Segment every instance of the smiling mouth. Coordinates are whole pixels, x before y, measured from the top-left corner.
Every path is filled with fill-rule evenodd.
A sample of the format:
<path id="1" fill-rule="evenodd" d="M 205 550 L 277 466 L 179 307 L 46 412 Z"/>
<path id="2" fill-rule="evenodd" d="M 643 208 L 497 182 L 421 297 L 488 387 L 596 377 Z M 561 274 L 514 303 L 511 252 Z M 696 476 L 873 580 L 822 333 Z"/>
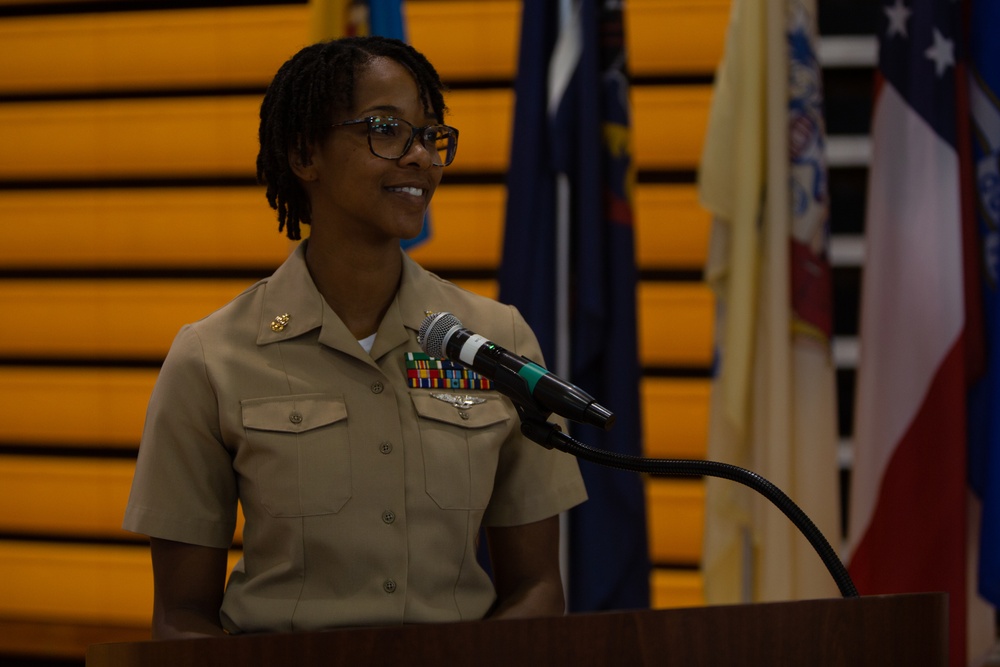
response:
<path id="1" fill-rule="evenodd" d="M 390 187 L 386 189 L 392 192 L 399 192 L 419 197 L 423 195 L 425 191 L 420 188 L 407 186 L 405 187 Z"/>

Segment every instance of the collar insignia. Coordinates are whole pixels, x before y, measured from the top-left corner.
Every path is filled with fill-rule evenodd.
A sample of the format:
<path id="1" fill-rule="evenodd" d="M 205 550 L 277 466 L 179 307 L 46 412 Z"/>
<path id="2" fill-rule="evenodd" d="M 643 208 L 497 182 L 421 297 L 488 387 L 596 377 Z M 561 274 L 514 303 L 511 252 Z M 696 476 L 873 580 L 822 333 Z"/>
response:
<path id="1" fill-rule="evenodd" d="M 275 317 L 270 324 L 270 328 L 275 332 L 281 332 L 290 321 L 291 317 L 288 313 L 284 313 Z"/>

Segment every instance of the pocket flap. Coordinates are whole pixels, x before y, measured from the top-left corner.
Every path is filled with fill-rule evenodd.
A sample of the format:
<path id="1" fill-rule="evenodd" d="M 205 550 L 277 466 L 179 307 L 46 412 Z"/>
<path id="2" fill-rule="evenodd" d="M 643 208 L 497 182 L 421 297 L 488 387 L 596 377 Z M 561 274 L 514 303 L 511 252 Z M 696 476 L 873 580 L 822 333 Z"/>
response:
<path id="1" fill-rule="evenodd" d="M 331 424 L 347 418 L 346 406 L 342 398 L 314 394 L 248 399 L 241 401 L 243 426 L 250 429 L 283 432 L 302 432 Z"/>

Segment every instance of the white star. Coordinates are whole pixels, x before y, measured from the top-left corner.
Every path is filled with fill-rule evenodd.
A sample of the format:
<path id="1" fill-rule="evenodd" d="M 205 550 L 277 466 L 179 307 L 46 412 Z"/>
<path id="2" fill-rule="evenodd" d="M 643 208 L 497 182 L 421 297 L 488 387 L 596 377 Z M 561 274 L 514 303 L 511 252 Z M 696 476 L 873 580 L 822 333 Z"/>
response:
<path id="1" fill-rule="evenodd" d="M 903 4 L 905 0 L 896 0 L 895 4 L 891 7 L 885 7 L 884 11 L 889 20 L 889 25 L 887 31 L 888 38 L 898 34 L 905 38 L 908 34 L 906 24 L 912 12 Z"/>
<path id="2" fill-rule="evenodd" d="M 934 27 L 933 34 L 934 44 L 924 52 L 927 58 L 934 61 L 935 64 L 936 76 L 941 77 L 949 66 L 955 66 L 954 51 L 954 44 L 951 40 L 947 39 Z"/>

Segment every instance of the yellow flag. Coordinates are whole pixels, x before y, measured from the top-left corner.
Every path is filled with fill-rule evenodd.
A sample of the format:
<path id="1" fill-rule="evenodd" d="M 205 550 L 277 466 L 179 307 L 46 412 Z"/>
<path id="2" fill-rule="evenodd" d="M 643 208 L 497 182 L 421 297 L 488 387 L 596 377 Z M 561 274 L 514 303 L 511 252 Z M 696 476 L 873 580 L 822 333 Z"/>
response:
<path id="1" fill-rule="evenodd" d="M 836 549 L 839 521 L 835 377 L 829 339 L 829 298 L 792 306 L 803 260 L 827 270 L 824 227 L 828 222 L 820 85 L 815 54 L 815 0 L 734 0 L 725 54 L 717 76 L 699 181 L 700 198 L 714 219 L 706 276 L 717 298 L 716 346 L 718 363 L 712 392 L 708 458 L 751 469 L 776 485 L 804 510 Z M 711 604 L 838 596 L 836 584 L 812 546 L 777 508 L 745 487 L 726 480 L 710 479 L 707 484 L 705 538 L 703 561 L 706 600 Z M 807 296 L 822 295 L 827 285 L 808 284 Z M 815 84 L 804 100 L 799 85 L 806 79 Z M 799 182 L 810 176 L 810 191 L 803 193 Z M 827 319 L 813 317 L 825 310 Z"/>

